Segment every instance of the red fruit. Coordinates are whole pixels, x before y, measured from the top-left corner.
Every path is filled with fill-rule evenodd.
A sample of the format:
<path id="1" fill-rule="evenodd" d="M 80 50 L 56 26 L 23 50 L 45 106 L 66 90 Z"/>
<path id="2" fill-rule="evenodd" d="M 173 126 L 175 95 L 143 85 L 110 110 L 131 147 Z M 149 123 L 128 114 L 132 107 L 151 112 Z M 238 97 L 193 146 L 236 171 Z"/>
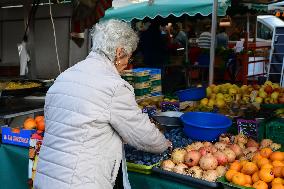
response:
<path id="1" fill-rule="evenodd" d="M 218 163 L 218 165 L 226 165 L 228 163 L 228 159 L 227 155 L 219 151 L 216 152 L 212 155 L 217 159 Z"/>
<path id="2" fill-rule="evenodd" d="M 199 161 L 201 157 L 201 155 L 198 151 L 194 150 L 189 152 L 185 155 L 184 160 L 185 160 L 185 164 L 190 167 L 198 165 Z"/>
<path id="3" fill-rule="evenodd" d="M 264 91 L 269 94 L 270 94 L 274 91 L 273 90 L 272 86 L 268 85 L 264 88 Z"/>
<path id="4" fill-rule="evenodd" d="M 207 155 L 205 154 L 211 153 L 211 147 L 201 147 L 199 150 L 199 151 L 201 155 L 202 156 Z"/>
<path id="5" fill-rule="evenodd" d="M 235 153 L 237 157 L 239 157 L 243 154 L 242 150 L 240 146 L 236 144 L 234 144 L 230 146 L 230 149 Z"/>

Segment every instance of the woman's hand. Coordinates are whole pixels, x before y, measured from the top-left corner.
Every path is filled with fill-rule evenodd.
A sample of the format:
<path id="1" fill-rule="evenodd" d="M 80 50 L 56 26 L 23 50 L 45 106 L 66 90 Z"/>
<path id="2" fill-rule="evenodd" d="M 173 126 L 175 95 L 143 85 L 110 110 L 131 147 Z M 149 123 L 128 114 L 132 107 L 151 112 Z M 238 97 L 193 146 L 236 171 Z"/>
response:
<path id="1" fill-rule="evenodd" d="M 169 151 L 171 152 L 173 150 L 173 146 L 171 141 L 169 140 L 166 141 Z"/>

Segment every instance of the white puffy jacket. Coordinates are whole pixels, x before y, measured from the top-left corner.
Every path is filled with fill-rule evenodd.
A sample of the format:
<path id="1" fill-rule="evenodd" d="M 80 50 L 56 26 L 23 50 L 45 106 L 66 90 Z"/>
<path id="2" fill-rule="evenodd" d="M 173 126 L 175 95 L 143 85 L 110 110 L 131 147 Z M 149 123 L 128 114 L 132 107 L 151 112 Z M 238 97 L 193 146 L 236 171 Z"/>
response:
<path id="1" fill-rule="evenodd" d="M 123 165 L 123 174 L 124 188 L 130 188 L 124 161 L 123 148 L 123 141 L 139 149 L 156 153 L 160 153 L 167 149 L 166 140 L 162 134 L 153 125 L 146 114 L 142 114 L 136 103 L 133 88 L 125 81 L 121 78 L 114 65 L 106 58 L 97 54 L 92 52 L 85 60 L 68 69 L 57 78 L 54 84 L 47 93 L 44 108 L 46 129 L 42 147 L 41 148 L 34 185 L 35 189 L 111 189 L 114 185 L 121 161 Z"/>

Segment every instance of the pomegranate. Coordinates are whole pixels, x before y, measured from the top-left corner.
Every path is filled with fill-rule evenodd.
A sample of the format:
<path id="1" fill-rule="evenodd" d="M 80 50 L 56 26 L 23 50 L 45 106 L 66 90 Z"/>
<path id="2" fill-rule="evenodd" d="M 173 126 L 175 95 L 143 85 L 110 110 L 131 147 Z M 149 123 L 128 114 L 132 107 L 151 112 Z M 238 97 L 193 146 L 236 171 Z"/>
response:
<path id="1" fill-rule="evenodd" d="M 213 156 L 217 159 L 218 163 L 218 165 L 226 165 L 228 163 L 228 159 L 227 155 L 220 151 L 218 151 L 214 153 Z"/>
<path id="2" fill-rule="evenodd" d="M 218 173 L 218 177 L 224 176 L 227 170 L 226 167 L 222 166 L 218 166 L 216 169 L 217 173 Z"/>
<path id="3" fill-rule="evenodd" d="M 214 146 L 219 150 L 224 150 L 227 146 L 227 144 L 225 143 L 220 142 L 216 142 Z"/>
<path id="4" fill-rule="evenodd" d="M 188 175 L 189 175 L 195 178 L 201 179 L 202 178 L 203 170 L 198 166 L 194 166 L 189 169 L 188 170 Z"/>
<path id="5" fill-rule="evenodd" d="M 187 153 L 186 154 L 184 158 L 184 161 L 187 166 L 190 167 L 198 165 L 199 161 L 201 157 L 201 155 L 198 151 L 194 150 L 192 151 L 191 151 Z"/>
<path id="6" fill-rule="evenodd" d="M 211 153 L 214 153 L 218 151 L 218 150 L 215 146 L 211 146 L 210 149 L 211 149 Z"/>
<path id="7" fill-rule="evenodd" d="M 229 136 L 225 134 L 221 134 L 219 138 L 219 142 L 226 143 L 224 144 L 229 144 L 230 142 L 230 137 Z"/>
<path id="8" fill-rule="evenodd" d="M 219 142 L 223 142 L 224 143 L 229 144 L 233 141 L 233 137 L 235 137 L 231 134 L 225 133 L 227 134 L 221 134 L 219 138 Z"/>
<path id="9" fill-rule="evenodd" d="M 281 149 L 281 144 L 273 143 L 270 145 L 270 147 L 273 151 L 277 151 L 277 150 Z"/>
<path id="10" fill-rule="evenodd" d="M 248 140 L 246 136 L 243 134 L 239 134 L 235 136 L 234 141 L 235 144 L 238 144 L 243 143 L 241 144 L 246 144 Z"/>
<path id="11" fill-rule="evenodd" d="M 177 164 L 173 169 L 172 168 L 173 172 L 181 174 L 186 174 L 188 168 L 185 164 L 181 163 Z"/>
<path id="12" fill-rule="evenodd" d="M 175 149 L 172 153 L 171 157 L 172 161 L 176 164 L 185 162 L 184 161 L 184 157 L 186 153 L 186 150 L 179 148 Z"/>
<path id="13" fill-rule="evenodd" d="M 212 152 L 211 149 L 211 147 L 201 147 L 199 150 L 200 154 L 203 156 L 207 154 Z"/>
<path id="14" fill-rule="evenodd" d="M 259 149 L 256 147 L 249 147 L 245 150 L 248 150 L 250 152 L 255 152 Z"/>
<path id="15" fill-rule="evenodd" d="M 162 161 L 161 166 L 161 167 L 163 170 L 172 171 L 172 170 L 175 166 L 175 165 L 172 160 L 169 159 L 167 160 Z"/>
<path id="16" fill-rule="evenodd" d="M 273 142 L 272 140 L 268 139 L 263 139 L 261 142 L 261 147 L 259 148 L 263 148 L 270 147 Z"/>
<path id="17" fill-rule="evenodd" d="M 218 164 L 218 162 L 216 158 L 211 154 L 207 154 L 203 156 L 202 156 L 199 162 L 200 166 L 203 170 L 213 170 L 217 168 Z"/>
<path id="18" fill-rule="evenodd" d="M 247 148 L 251 147 L 255 147 L 258 148 L 259 146 L 259 145 L 256 141 L 252 139 L 248 139 L 248 141 L 246 145 Z"/>
<path id="19" fill-rule="evenodd" d="M 210 142 L 206 142 L 208 141 L 204 142 L 203 141 L 203 146 L 206 147 L 211 147 L 213 144 Z"/>
<path id="20" fill-rule="evenodd" d="M 245 156 L 247 160 L 252 161 L 252 159 L 256 153 L 257 152 L 251 152 L 247 154 L 245 155 L 247 156 Z"/>
<path id="21" fill-rule="evenodd" d="M 231 150 L 235 153 L 237 157 L 239 157 L 243 154 L 242 150 L 240 146 L 236 144 L 232 144 L 230 147 Z"/>
<path id="22" fill-rule="evenodd" d="M 218 177 L 218 174 L 216 170 L 206 170 L 208 171 L 204 171 L 203 174 L 202 179 L 203 179 L 210 182 L 215 182 Z"/>
<path id="23" fill-rule="evenodd" d="M 196 142 L 192 144 L 192 146 L 194 150 L 198 150 L 202 147 L 204 146 L 202 142 Z"/>
<path id="24" fill-rule="evenodd" d="M 235 155 L 234 151 L 230 150 L 232 149 L 227 148 L 223 151 L 222 152 L 227 155 L 228 159 L 228 162 L 231 163 L 234 161 L 235 161 L 236 157 L 236 153 Z"/>

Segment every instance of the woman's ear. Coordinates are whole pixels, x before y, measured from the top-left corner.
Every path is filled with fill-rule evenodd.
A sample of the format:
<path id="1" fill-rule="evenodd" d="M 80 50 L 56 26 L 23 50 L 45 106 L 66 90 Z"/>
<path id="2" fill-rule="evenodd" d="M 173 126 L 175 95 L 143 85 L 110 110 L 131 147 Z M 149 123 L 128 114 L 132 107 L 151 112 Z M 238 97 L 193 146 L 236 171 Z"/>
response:
<path id="1" fill-rule="evenodd" d="M 116 57 L 118 58 L 122 56 L 123 52 L 123 48 L 122 47 L 118 47 L 116 50 Z"/>

